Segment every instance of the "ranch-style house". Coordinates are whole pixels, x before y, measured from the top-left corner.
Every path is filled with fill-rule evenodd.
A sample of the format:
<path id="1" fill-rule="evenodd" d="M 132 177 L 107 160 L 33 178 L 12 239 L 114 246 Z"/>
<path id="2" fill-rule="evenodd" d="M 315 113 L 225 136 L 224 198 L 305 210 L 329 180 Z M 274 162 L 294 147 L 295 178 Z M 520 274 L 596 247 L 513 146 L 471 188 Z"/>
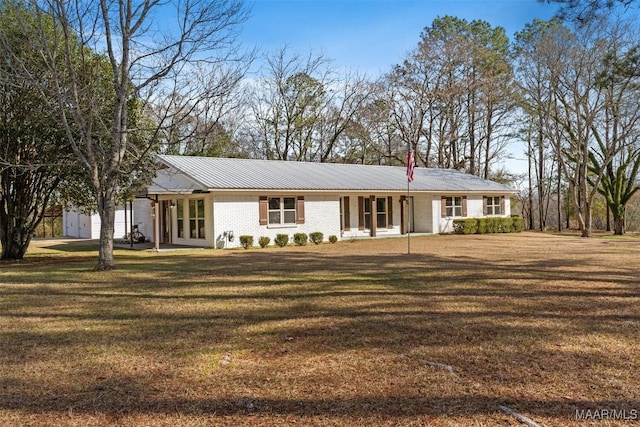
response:
<path id="1" fill-rule="evenodd" d="M 141 222 L 141 229 L 156 248 L 168 244 L 222 248 L 239 247 L 239 235 L 252 235 L 256 244 L 260 236 L 268 236 L 273 243 L 276 234 L 323 232 L 325 240 L 333 234 L 339 239 L 367 238 L 395 236 L 411 233 L 451 233 L 453 219 L 468 217 L 510 216 L 510 197 L 515 191 L 505 185 L 453 170 L 415 167 L 414 180 L 409 184 L 405 167 L 201 157 L 158 155 L 160 169 L 143 198 L 133 205 L 134 222 Z"/>

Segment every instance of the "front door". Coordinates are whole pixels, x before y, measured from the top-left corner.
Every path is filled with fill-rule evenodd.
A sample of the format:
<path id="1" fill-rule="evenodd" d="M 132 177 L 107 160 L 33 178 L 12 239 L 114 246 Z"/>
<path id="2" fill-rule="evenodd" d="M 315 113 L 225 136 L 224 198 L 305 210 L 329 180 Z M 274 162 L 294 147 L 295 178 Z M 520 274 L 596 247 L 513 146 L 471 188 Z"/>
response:
<path id="1" fill-rule="evenodd" d="M 171 202 L 167 200 L 163 200 L 161 205 L 160 216 L 161 216 L 160 221 L 160 243 L 168 244 L 172 243 L 171 232 Z"/>
<path id="2" fill-rule="evenodd" d="M 400 200 L 401 206 L 401 234 L 406 234 L 408 229 L 409 234 L 414 232 L 414 201 L 413 196 L 401 196 Z"/>
<path id="3" fill-rule="evenodd" d="M 408 228 L 410 233 L 414 233 L 414 200 L 413 196 L 409 196 L 407 199 L 408 201 L 407 212 Z"/>

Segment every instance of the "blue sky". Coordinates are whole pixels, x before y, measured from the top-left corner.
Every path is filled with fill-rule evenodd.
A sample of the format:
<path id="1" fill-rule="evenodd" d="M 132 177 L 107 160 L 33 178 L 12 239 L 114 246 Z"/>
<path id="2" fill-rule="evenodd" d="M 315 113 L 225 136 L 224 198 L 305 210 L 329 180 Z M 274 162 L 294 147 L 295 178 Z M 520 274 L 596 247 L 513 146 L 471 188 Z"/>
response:
<path id="1" fill-rule="evenodd" d="M 247 0 L 252 10 L 250 19 L 244 24 L 241 39 L 245 45 L 272 52 L 286 46 L 293 51 L 305 54 L 311 51 L 319 53 L 332 60 L 337 68 L 364 72 L 371 76 L 376 76 L 389 70 L 392 65 L 400 62 L 407 51 L 417 47 L 421 31 L 432 23 L 435 18 L 450 15 L 469 20 L 480 19 L 488 22 L 492 25 L 504 27 L 509 37 L 524 28 L 525 24 L 536 18 L 551 19 L 557 6 L 530 0 L 295 0 Z"/>

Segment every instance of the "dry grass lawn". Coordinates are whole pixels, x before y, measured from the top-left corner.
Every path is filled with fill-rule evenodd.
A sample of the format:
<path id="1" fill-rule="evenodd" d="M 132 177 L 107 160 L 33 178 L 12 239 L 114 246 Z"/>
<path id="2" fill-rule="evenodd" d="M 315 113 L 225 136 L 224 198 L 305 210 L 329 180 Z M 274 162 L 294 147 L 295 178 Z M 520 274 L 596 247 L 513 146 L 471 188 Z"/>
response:
<path id="1" fill-rule="evenodd" d="M 241 250 L 195 250 L 162 253 L 116 250 L 118 270 L 104 273 L 91 272 L 96 256 L 95 248 L 84 244 L 40 242 L 21 263 L 0 263 L 0 426 L 216 426 L 336 426 L 501 426 L 524 425 L 498 408 L 502 404 L 544 426 L 630 425 L 620 417 L 640 419 L 640 238 L 592 238 L 524 233 L 511 235 L 412 237 L 409 256 L 406 239 L 365 240 L 315 246 Z M 601 419 L 576 420 L 576 411 L 588 411 Z M 602 417 L 602 410 L 616 410 L 615 416 Z"/>

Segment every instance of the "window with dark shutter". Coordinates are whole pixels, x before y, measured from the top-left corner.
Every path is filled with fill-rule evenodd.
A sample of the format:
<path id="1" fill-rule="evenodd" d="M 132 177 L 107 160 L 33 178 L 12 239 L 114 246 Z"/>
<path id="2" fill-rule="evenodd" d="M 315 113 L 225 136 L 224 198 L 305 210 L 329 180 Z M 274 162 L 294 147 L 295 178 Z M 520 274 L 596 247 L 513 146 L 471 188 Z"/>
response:
<path id="1" fill-rule="evenodd" d="M 377 212 L 377 206 L 376 199 L 375 195 L 371 195 L 365 202 L 365 228 L 367 224 L 370 231 L 370 237 L 376 237 Z"/>
<path id="2" fill-rule="evenodd" d="M 304 196 L 298 196 L 297 201 L 297 216 L 296 223 L 299 224 L 305 224 Z"/>
<path id="3" fill-rule="evenodd" d="M 344 230 L 346 231 L 350 231 L 350 200 L 348 196 L 343 197 L 343 210 Z"/>
<path id="4" fill-rule="evenodd" d="M 262 225 L 267 225 L 268 223 L 268 197 L 266 196 L 260 196 L 259 199 L 259 224 Z"/>

